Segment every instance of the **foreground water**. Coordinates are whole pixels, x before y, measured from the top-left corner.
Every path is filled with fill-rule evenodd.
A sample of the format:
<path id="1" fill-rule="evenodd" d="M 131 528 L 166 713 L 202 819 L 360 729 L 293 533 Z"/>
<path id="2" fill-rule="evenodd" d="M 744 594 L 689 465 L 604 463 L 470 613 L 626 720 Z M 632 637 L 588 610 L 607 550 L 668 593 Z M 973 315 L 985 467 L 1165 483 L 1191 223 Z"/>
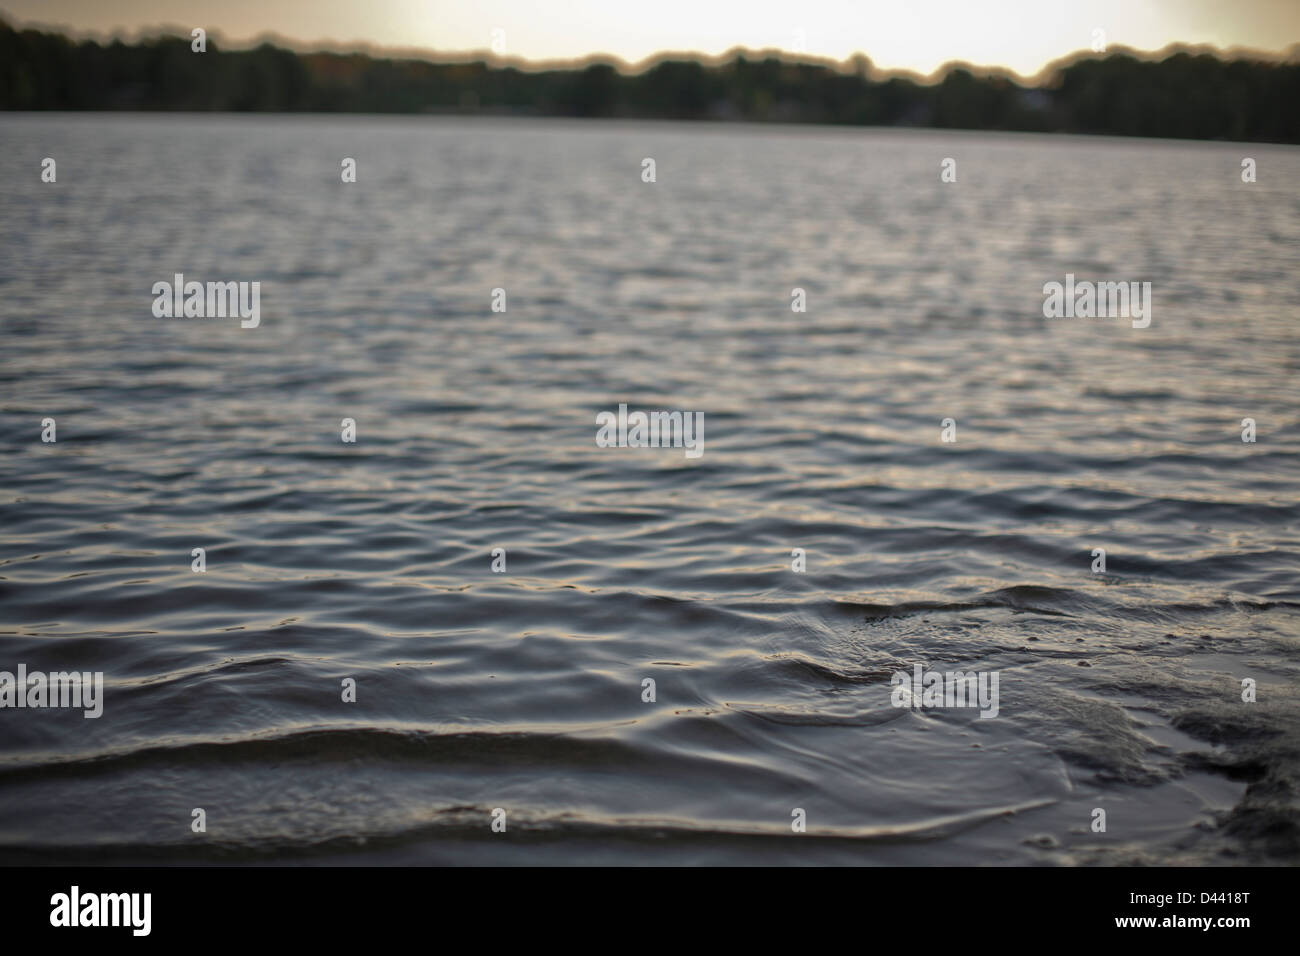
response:
<path id="1" fill-rule="evenodd" d="M 6 116 L 0 128 L 0 669 L 104 671 L 104 712 L 0 709 L 0 862 L 287 861 L 441 863 L 1293 863 L 1300 859 L 1300 640 L 1299 423 L 1300 151 L 1270 146 L 801 128 L 427 119 Z M 1043 318 L 1043 284 L 1067 276 L 1152 282 L 1152 322 Z M 704 451 L 597 448 L 595 416 L 619 405 L 704 412 Z M 999 674 L 1000 712 L 893 707 L 890 674 L 919 665 Z M 153 284 L 186 279 L 261 282 L 261 322 L 152 316 Z M 938 181 L 942 158 L 957 159 L 957 183 Z M 1259 182 L 1241 183 L 1242 157 L 1258 161 Z M 340 182 L 342 158 L 357 159 L 357 183 Z M 57 159 L 57 184 L 39 181 L 45 156 Z M 357 421 L 356 444 L 340 441 L 341 419 Z M 57 420 L 57 443 L 41 442 L 42 419 Z M 956 443 L 941 441 L 941 419 L 956 420 Z M 506 810 L 507 832 L 491 832 L 492 809 Z M 1240 440 L 1245 417 L 1257 421 L 1258 442 Z"/>

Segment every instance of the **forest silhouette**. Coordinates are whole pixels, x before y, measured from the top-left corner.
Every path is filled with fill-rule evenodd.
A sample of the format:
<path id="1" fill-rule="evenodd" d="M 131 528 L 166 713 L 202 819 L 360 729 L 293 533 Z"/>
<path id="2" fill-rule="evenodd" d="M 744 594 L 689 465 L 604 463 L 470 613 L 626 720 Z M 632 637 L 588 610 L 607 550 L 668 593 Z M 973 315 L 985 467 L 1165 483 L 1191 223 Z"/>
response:
<path id="1" fill-rule="evenodd" d="M 635 73 L 603 60 L 534 69 L 484 60 L 439 62 L 356 53 L 298 52 L 266 42 L 252 49 L 224 49 L 211 37 L 203 54 L 193 52 L 190 37 L 167 36 L 104 43 L 0 23 L 0 110 L 266 111 L 289 112 L 432 113 L 776 122 L 1053 132 L 1293 143 L 1300 141 L 1300 64 L 1246 56 L 1226 59 L 1205 52 L 1178 50 L 1158 59 L 1121 51 L 1063 60 L 1030 82 L 953 64 L 928 81 L 916 76 L 878 74 L 864 56 L 842 66 L 737 51 L 717 61 L 665 57 Z"/>

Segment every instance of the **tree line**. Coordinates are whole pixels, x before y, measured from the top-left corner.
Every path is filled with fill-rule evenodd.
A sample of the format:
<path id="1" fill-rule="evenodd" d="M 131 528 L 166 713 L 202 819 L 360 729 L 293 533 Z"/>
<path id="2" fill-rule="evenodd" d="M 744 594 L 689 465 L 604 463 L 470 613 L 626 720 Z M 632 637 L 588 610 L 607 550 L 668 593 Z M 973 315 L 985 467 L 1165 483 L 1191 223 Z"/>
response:
<path id="1" fill-rule="evenodd" d="M 62 34 L 15 28 L 0 20 L 0 110 L 270 111 L 274 112 L 461 113 L 696 120 L 709 119 L 1079 133 L 1300 143 L 1300 64 L 1181 51 L 1155 61 L 1120 51 L 1060 65 L 1031 87 L 1001 75 L 979 75 L 962 66 L 951 66 L 933 83 L 903 76 L 876 76 L 864 56 L 843 67 L 738 53 L 719 63 L 664 58 L 638 73 L 627 73 L 608 62 L 590 62 L 566 68 L 527 70 L 484 62 L 437 62 L 329 52 L 300 53 L 265 43 L 252 49 L 224 50 L 209 37 L 205 53 L 194 53 L 189 37 L 160 36 L 132 43 L 73 40 Z"/>

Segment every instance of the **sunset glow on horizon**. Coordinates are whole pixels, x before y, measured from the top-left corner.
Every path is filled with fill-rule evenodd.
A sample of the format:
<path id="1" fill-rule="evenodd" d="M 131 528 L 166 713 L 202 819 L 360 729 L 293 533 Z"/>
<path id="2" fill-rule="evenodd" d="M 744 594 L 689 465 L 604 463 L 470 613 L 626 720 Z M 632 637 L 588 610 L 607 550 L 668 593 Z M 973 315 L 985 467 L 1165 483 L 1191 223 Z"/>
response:
<path id="1" fill-rule="evenodd" d="M 119 0 L 0 0 L 0 13 L 19 24 L 57 27 L 73 34 L 134 37 L 168 28 L 202 27 L 238 47 L 270 34 L 300 49 L 380 48 L 448 56 L 491 51 L 533 63 L 604 55 L 635 64 L 665 52 L 717 56 L 735 48 L 782 51 L 842 61 L 862 53 L 880 69 L 932 73 L 947 62 L 962 61 L 1031 76 L 1053 61 L 1091 47 L 1099 29 L 1107 45 L 1154 52 L 1172 43 L 1208 44 L 1224 50 L 1235 47 L 1282 54 L 1300 41 L 1300 4 L 1289 0 L 1088 0 L 1076 3 L 1013 0 L 977 5 L 961 0 L 916 0 L 907 4 L 854 0 L 807 0 L 803 2 L 667 0 L 639 4 L 578 0 L 559 6 L 520 0 L 480 0 L 472 3 L 441 0 L 221 0 Z"/>

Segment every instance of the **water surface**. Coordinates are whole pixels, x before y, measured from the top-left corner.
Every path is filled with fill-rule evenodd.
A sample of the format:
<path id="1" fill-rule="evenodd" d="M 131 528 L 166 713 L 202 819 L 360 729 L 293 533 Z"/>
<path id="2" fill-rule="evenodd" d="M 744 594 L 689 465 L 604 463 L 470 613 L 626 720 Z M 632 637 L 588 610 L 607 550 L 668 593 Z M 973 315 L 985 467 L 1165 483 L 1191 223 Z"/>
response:
<path id="1" fill-rule="evenodd" d="M 905 864 L 1294 863 L 1300 856 L 1300 533 L 1296 302 L 1300 300 L 1300 153 L 1283 147 L 1009 135 L 741 126 L 341 117 L 9 116 L 0 125 L 0 668 L 103 670 L 105 714 L 0 709 L 0 859 L 6 862 L 795 863 Z M 892 707 L 890 674 L 914 665 L 1000 673 L 1000 715 Z M 1043 318 L 1043 284 L 1066 276 L 1152 282 L 1153 323 Z M 261 281 L 261 322 L 153 318 L 151 286 L 180 272 L 190 279 Z M 597 448 L 595 415 L 618 406 L 705 412 L 705 451 Z M 1244 155 L 1258 160 L 1259 182 L 1239 181 Z M 358 160 L 358 183 L 340 183 L 342 158 Z M 44 156 L 57 158 L 57 184 L 39 182 Z M 957 159 L 958 182 L 939 183 L 942 158 Z M 57 444 L 39 441 L 44 417 L 57 419 Z M 358 442 L 340 442 L 341 419 L 356 419 Z M 1258 442 L 1241 442 L 1242 418 L 1257 420 Z M 206 809 L 207 834 L 190 832 L 194 807 Z M 807 811 L 807 834 L 791 833 L 792 809 Z M 207 548 L 207 572 L 191 571 L 192 548 Z M 508 811 L 505 835 L 488 829 L 496 807 Z M 657 183 L 641 182 L 642 158 L 656 159 Z M 792 288 L 807 291 L 807 313 L 791 312 Z M 941 419 L 957 421 L 957 442 L 940 441 Z M 506 549 L 507 573 L 491 572 L 493 548 Z M 1107 573 L 1092 573 L 1093 548 L 1107 550 Z M 1242 703 L 1242 679 L 1257 681 L 1258 702 Z M 507 312 L 490 311 L 493 288 L 506 289 Z"/>

